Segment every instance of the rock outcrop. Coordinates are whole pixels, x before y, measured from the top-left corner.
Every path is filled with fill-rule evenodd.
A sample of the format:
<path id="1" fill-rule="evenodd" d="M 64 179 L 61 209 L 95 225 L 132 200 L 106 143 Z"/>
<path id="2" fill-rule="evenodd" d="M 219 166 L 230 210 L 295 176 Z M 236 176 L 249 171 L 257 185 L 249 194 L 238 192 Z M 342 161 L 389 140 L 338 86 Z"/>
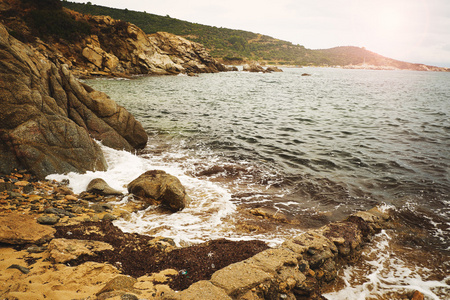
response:
<path id="1" fill-rule="evenodd" d="M 53 7 L 43 7 L 32 2 L 22 2 L 18 0 L 10 0 L 0 5 L 0 17 L 9 30 L 54 63 L 66 64 L 71 71 L 77 76 L 118 76 L 125 77 L 130 75 L 151 74 L 163 75 L 184 73 L 186 74 L 225 71 L 229 70 L 226 66 L 213 59 L 202 45 L 168 33 L 160 33 L 149 35 L 133 24 L 106 16 L 98 16 L 84 15 L 64 8 L 60 5 Z M 49 27 L 55 26 L 43 20 L 36 22 L 30 21 L 36 16 L 46 17 L 49 11 L 58 22 L 65 26 L 59 30 L 41 30 L 43 24 Z"/>
<path id="2" fill-rule="evenodd" d="M 185 208 L 187 204 L 189 204 L 190 200 L 189 196 L 186 194 L 185 189 L 177 177 L 171 175 L 161 170 L 152 170 L 146 172 L 128 184 L 128 191 L 152 205 L 164 205 L 174 212 Z"/>
<path id="3" fill-rule="evenodd" d="M 361 248 L 368 237 L 384 228 L 390 227 L 389 216 L 376 208 L 374 208 L 366 212 L 358 212 L 342 222 L 332 223 L 318 229 L 308 231 L 285 242 L 278 248 L 265 250 L 246 260 L 228 266 L 215 272 L 210 280 L 198 282 L 178 294 L 169 296 L 163 299 L 184 299 L 194 295 L 201 295 L 203 290 L 212 295 L 227 294 L 222 299 L 321 299 L 322 288 L 335 280 L 339 266 L 357 257 Z"/>
<path id="4" fill-rule="evenodd" d="M 176 64 L 181 65 L 186 73 L 215 73 L 221 71 L 228 71 L 228 68 L 211 57 L 204 46 L 198 43 L 192 42 L 182 37 L 172 34 L 164 32 L 159 32 L 155 34 L 149 35 L 150 41 L 164 52 L 161 52 L 170 56 Z"/>
<path id="5" fill-rule="evenodd" d="M 19 245 L 24 244 L 42 244 L 52 239 L 56 230 L 50 227 L 44 225 L 38 224 L 34 218 L 31 218 L 27 215 L 17 214 L 13 213 L 8 215 L 0 215 L 0 243 Z"/>
<path id="6" fill-rule="evenodd" d="M 96 91 L 84 84 L 80 83 L 68 69 L 66 65 L 51 62 L 42 55 L 9 35 L 5 27 L 0 24 L 0 109 L 1 113 L 0 118 L 0 173 L 11 173 L 15 169 L 28 170 L 40 179 L 51 173 L 82 172 L 89 170 L 106 170 L 106 164 L 100 147 L 93 139 L 101 140 L 104 145 L 117 149 L 132 150 L 142 148 L 147 144 L 147 134 L 143 128 L 126 109 L 118 105 L 104 94 Z"/>
<path id="7" fill-rule="evenodd" d="M 245 64 L 243 67 L 243 71 L 252 72 L 270 73 L 275 72 L 283 72 L 281 69 L 275 66 L 270 66 L 265 69 L 260 65 L 257 63 L 253 62 L 249 64 Z"/>

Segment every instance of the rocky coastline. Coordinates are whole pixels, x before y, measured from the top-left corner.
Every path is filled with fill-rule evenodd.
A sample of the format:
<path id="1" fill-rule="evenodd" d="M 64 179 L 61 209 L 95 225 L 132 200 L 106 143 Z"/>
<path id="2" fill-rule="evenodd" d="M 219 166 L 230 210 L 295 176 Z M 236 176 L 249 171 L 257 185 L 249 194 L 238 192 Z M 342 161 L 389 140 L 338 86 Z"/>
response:
<path id="1" fill-rule="evenodd" d="M 389 215 L 375 208 L 368 211 L 355 213 L 345 220 L 308 231 L 284 242 L 280 247 L 270 248 L 261 241 L 234 242 L 225 240 L 215 240 L 178 249 L 171 239 L 124 233 L 111 223 L 116 218 L 126 218 L 133 212 L 144 208 L 149 203 L 130 201 L 126 204 L 118 204 L 123 196 L 107 189 L 106 195 L 95 188 L 76 195 L 67 186 L 67 182 L 40 181 L 28 173 L 14 173 L 0 178 L 0 270 L 0 298 L 5 299 L 189 299 L 321 299 L 321 293 L 326 292 L 338 282 L 337 273 L 340 267 L 358 259 L 361 251 L 372 235 L 393 225 Z"/>
<path id="2" fill-rule="evenodd" d="M 92 185 L 90 190 L 76 195 L 67 187 L 67 183 L 43 180 L 49 174 L 108 169 L 98 142 L 115 149 L 134 151 L 144 148 L 147 142 L 147 134 L 140 123 L 125 108 L 118 105 L 106 95 L 77 80 L 77 77 L 102 76 L 130 76 L 140 74 L 189 74 L 229 70 L 211 58 L 203 46 L 166 33 L 147 36 L 136 26 L 107 17 L 85 16 L 73 12 L 48 9 L 95 28 L 95 32 L 77 38 L 74 45 L 51 37 L 45 42 L 39 38 L 32 38 L 23 15 L 34 8 L 33 1 L 1 0 L 0 5 L 1 18 L 0 31 L 0 137 L 0 238 L 0 298 L 5 299 L 270 299 L 321 299 L 321 294 L 334 284 L 339 267 L 357 258 L 362 248 L 374 233 L 389 226 L 389 216 L 375 208 L 367 212 L 356 213 L 343 221 L 312 230 L 287 241 L 277 248 L 271 248 L 259 241 L 235 242 L 220 240 L 178 249 L 170 239 L 123 233 L 111 223 L 118 218 L 126 219 L 131 213 L 151 205 L 164 205 L 160 208 L 168 213 L 180 210 L 189 204 L 189 199 L 173 178 L 166 178 L 158 186 L 159 192 L 143 192 L 143 187 L 129 187 L 129 192 L 141 197 L 141 201 L 118 205 L 123 195 L 104 186 Z M 161 173 L 150 171 L 150 177 L 162 177 Z M 21 37 L 29 42 L 20 41 L 13 36 Z M 24 3 L 32 6 L 23 9 Z"/>

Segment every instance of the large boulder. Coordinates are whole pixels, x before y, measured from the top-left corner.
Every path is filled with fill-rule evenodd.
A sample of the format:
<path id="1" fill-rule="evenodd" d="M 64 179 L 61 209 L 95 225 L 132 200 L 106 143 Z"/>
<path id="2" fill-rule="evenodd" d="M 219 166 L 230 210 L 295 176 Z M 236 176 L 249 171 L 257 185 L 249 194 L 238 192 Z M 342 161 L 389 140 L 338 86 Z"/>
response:
<path id="1" fill-rule="evenodd" d="M 136 121 L 132 115 L 102 93 L 97 93 L 91 88 L 79 82 L 68 69 L 66 65 L 51 62 L 38 52 L 10 36 L 4 25 L 0 26 L 0 173 L 10 173 L 16 169 L 25 169 L 40 178 L 52 173 L 83 172 L 90 170 L 106 170 L 106 163 L 100 148 L 93 138 L 102 141 L 104 145 L 117 149 L 133 150 L 144 147 L 147 141 L 147 135 L 140 123 Z"/>
<path id="2" fill-rule="evenodd" d="M 190 197 L 186 194 L 184 186 L 181 183 L 178 178 L 161 170 L 152 170 L 144 173 L 127 185 L 128 191 L 152 205 L 162 205 L 166 206 L 173 211 L 178 211 L 186 207 L 190 201 Z"/>

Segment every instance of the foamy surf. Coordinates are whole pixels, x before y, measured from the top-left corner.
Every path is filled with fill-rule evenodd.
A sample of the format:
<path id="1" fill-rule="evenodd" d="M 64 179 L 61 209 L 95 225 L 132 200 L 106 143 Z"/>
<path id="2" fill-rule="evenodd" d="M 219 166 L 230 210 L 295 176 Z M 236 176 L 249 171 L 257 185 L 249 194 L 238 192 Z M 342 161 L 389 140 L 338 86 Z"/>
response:
<path id="1" fill-rule="evenodd" d="M 424 295 L 425 299 L 446 299 L 450 292 L 450 287 L 447 283 L 450 279 L 450 275 L 440 281 L 432 280 L 433 271 L 427 267 L 419 266 L 413 262 L 409 263 L 398 258 L 398 253 L 395 253 L 390 243 L 392 238 L 387 231 L 383 230 L 377 235 L 376 235 L 369 248 L 363 252 L 362 262 L 354 266 L 350 266 L 344 269 L 340 276 L 343 280 L 345 285 L 341 290 L 323 295 L 326 299 L 333 300 L 339 300 L 343 299 L 352 300 L 379 299 L 403 299 L 402 295 L 416 291 L 420 292 Z"/>
<path id="2" fill-rule="evenodd" d="M 286 234 L 276 234 L 270 235 L 238 232 L 234 227 L 234 222 L 236 206 L 231 200 L 231 194 L 226 187 L 217 183 L 187 175 L 188 168 L 195 163 L 186 153 L 182 153 L 175 147 L 161 155 L 147 154 L 140 156 L 124 151 L 115 150 L 98 143 L 101 147 L 108 165 L 108 171 L 89 171 L 84 174 L 74 173 L 49 175 L 46 179 L 61 181 L 65 179 L 69 180 L 69 187 L 78 194 L 86 190 L 88 183 L 95 178 L 102 178 L 113 188 L 127 194 L 127 184 L 148 170 L 162 170 L 179 178 L 192 200 L 189 206 L 181 211 L 170 214 L 157 212 L 156 206 L 150 206 L 146 210 L 135 212 L 126 220 L 117 220 L 113 223 L 126 232 L 130 232 L 172 238 L 177 245 L 186 245 L 204 242 L 211 239 L 226 238 L 232 240 L 241 240 L 260 239 L 273 246 L 283 243 Z M 136 201 L 127 196 L 115 205 L 124 205 L 129 201 Z"/>

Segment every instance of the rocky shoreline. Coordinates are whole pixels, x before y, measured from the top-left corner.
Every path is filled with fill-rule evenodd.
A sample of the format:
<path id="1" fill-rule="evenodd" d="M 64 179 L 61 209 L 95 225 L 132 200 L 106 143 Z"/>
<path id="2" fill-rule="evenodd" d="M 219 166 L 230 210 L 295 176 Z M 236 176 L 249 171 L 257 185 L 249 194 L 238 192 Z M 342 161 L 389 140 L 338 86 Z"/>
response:
<path id="1" fill-rule="evenodd" d="M 286 241 L 279 248 L 270 248 L 261 241 L 247 241 L 235 242 L 224 240 L 217 240 L 178 249 L 171 239 L 124 233 L 110 222 L 117 218 L 126 218 L 131 212 L 141 209 L 143 204 L 130 201 L 126 204 L 118 204 L 121 196 L 115 195 L 106 196 L 89 192 L 74 194 L 67 186 L 67 182 L 39 181 L 29 174 L 19 172 L 0 178 L 0 185 L 0 270 L 0 298 L 5 299 L 246 299 L 322 299 L 321 294 L 336 284 L 338 269 L 359 258 L 360 251 L 375 233 L 392 226 L 389 215 L 376 208 L 354 214 L 343 221 L 334 223 L 306 232 Z"/>

